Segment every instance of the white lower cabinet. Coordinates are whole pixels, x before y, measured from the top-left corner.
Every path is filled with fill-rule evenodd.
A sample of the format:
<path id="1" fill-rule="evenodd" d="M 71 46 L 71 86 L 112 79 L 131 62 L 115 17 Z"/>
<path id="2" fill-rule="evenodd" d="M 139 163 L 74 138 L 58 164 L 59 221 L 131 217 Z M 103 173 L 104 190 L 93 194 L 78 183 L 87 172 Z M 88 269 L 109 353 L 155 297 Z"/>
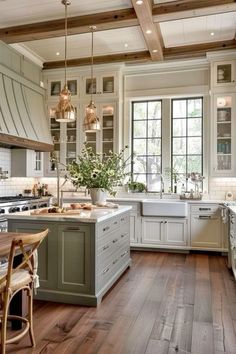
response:
<path id="1" fill-rule="evenodd" d="M 190 229 L 190 244 L 191 248 L 206 249 L 218 249 L 223 247 L 222 242 L 222 224 L 221 220 L 220 211 L 218 205 L 208 206 L 202 206 L 191 206 Z"/>
<path id="2" fill-rule="evenodd" d="M 166 246 L 170 245 L 175 246 L 187 246 L 187 219 L 169 218 L 164 218 L 150 217 L 142 217 L 142 244 L 149 244 Z"/>

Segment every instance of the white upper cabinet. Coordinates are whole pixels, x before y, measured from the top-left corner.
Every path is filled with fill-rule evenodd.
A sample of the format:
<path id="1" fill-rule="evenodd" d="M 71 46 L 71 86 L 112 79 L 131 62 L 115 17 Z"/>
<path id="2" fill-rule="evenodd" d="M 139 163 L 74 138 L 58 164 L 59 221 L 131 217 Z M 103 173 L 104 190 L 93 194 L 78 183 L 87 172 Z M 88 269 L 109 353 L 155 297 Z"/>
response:
<path id="1" fill-rule="evenodd" d="M 57 79 L 58 78 L 47 80 L 47 85 L 48 99 L 57 101 L 59 98 L 60 91 L 63 89 L 64 85 L 64 80 L 60 77 Z M 79 85 L 80 83 L 79 78 L 72 77 L 74 78 L 68 78 L 67 83 L 69 91 L 70 89 L 71 95 L 71 100 L 78 98 L 80 94 Z"/>
<path id="2" fill-rule="evenodd" d="M 92 82 L 91 75 L 89 74 L 82 77 L 82 90 L 81 94 L 85 97 L 89 97 L 93 92 L 93 96 L 96 98 L 100 97 L 100 96 L 108 98 L 109 97 L 114 97 L 118 96 L 118 80 L 119 76 L 118 73 L 114 72 L 105 72 L 103 73 L 95 74 L 93 80 L 93 84 Z"/>
<path id="3" fill-rule="evenodd" d="M 236 60 L 228 60 L 226 61 L 218 61 L 213 63 L 213 75 L 212 79 L 213 83 L 213 88 L 218 88 L 222 89 L 231 88 L 231 90 L 236 87 Z"/>
<path id="4" fill-rule="evenodd" d="M 36 151 L 28 149 L 12 149 L 11 152 L 11 177 L 42 177 L 43 175 L 43 153 L 41 152 Z"/>
<path id="5" fill-rule="evenodd" d="M 93 151 L 99 153 L 108 153 L 110 150 L 116 152 L 117 150 L 117 118 L 118 112 L 117 105 L 116 101 L 106 102 L 96 104 L 97 111 L 97 115 L 99 119 L 101 127 L 101 130 L 97 132 L 86 132 L 88 133 L 83 132 L 83 122 L 86 108 L 87 104 L 84 104 L 81 115 L 80 120 L 81 125 L 80 130 L 81 134 L 80 141 L 82 144 L 86 142 L 88 146 L 92 147 Z M 82 147 L 81 144 L 80 151 Z"/>
<path id="6" fill-rule="evenodd" d="M 54 144 L 54 149 L 53 153 L 47 153 L 47 156 L 45 166 L 45 176 L 52 176 L 56 175 L 56 167 L 55 163 L 52 159 L 53 156 L 60 162 L 64 165 L 76 159 L 78 155 L 79 144 L 78 121 L 77 113 L 78 111 L 78 106 L 75 107 L 76 111 L 76 120 L 68 123 L 61 123 L 56 121 L 55 116 L 55 106 L 51 101 L 48 108 L 49 127 L 51 132 L 52 139 Z"/>
<path id="7" fill-rule="evenodd" d="M 212 176 L 236 176 L 236 166 L 234 157 L 236 153 L 236 121 L 235 112 L 236 98 L 236 94 L 232 94 L 218 94 L 214 95 L 213 100 L 213 128 L 212 132 L 213 136 L 212 143 Z"/>

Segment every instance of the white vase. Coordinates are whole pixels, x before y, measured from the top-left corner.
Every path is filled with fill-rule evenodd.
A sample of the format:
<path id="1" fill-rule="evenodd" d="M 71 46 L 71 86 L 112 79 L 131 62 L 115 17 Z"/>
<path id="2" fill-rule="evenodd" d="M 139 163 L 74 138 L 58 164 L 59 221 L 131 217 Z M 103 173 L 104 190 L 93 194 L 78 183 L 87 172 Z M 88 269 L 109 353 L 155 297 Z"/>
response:
<path id="1" fill-rule="evenodd" d="M 107 195 L 107 191 L 104 190 L 100 188 L 91 188 L 90 190 L 90 194 L 92 201 L 93 204 L 100 203 L 105 203 L 106 201 Z"/>

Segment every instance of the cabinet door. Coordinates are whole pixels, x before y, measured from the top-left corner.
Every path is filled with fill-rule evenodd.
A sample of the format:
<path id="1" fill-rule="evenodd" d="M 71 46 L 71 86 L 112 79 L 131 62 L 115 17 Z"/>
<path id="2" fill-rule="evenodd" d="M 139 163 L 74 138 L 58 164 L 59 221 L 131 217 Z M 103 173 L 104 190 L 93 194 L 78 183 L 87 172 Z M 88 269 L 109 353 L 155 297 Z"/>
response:
<path id="1" fill-rule="evenodd" d="M 214 65 L 213 76 L 214 74 L 214 86 L 217 87 L 234 86 L 235 84 L 235 66 L 236 61 L 232 60 L 233 61 L 229 61 L 215 62 Z"/>
<path id="2" fill-rule="evenodd" d="M 164 220 L 155 218 L 149 218 L 143 217 L 142 220 L 142 243 L 149 244 L 162 244 L 164 241 L 164 235 L 163 230 L 164 224 Z"/>
<path id="3" fill-rule="evenodd" d="M 99 97 L 111 97 L 117 95 L 117 75 L 118 74 L 110 72 L 112 73 L 108 73 L 104 74 L 102 73 L 95 75 L 92 81 L 91 76 L 91 75 L 84 76 L 82 80 L 83 84 L 83 95 L 89 97 L 93 92 L 93 96 L 97 99 Z"/>
<path id="4" fill-rule="evenodd" d="M 117 113 L 116 106 L 116 102 L 112 102 L 108 103 L 102 103 L 96 104 L 97 110 L 97 115 L 99 119 L 101 126 L 101 130 L 97 132 L 83 132 L 83 124 L 84 116 L 87 105 L 84 105 L 83 110 L 83 115 L 81 115 L 81 142 L 87 142 L 87 145 L 91 147 L 94 152 L 101 153 L 107 153 L 111 150 L 112 151 L 117 151 L 117 143 L 116 136 L 117 134 L 116 129 Z M 82 148 L 82 143 L 80 148 Z"/>
<path id="5" fill-rule="evenodd" d="M 36 233 L 44 230 L 49 228 L 48 236 L 44 240 L 38 249 L 38 270 L 37 272 L 39 276 L 40 288 L 45 289 L 55 288 L 57 284 L 57 262 L 56 264 L 57 256 L 57 229 L 47 223 L 48 224 L 35 223 L 32 227 L 32 224 L 27 224 L 26 222 L 22 223 L 11 221 L 9 221 L 9 231 L 12 231 L 22 233 Z"/>
<path id="6" fill-rule="evenodd" d="M 186 220 L 182 220 L 174 219 L 173 220 L 169 219 L 164 222 L 165 228 L 165 243 L 172 245 L 186 245 L 187 243 L 187 222 Z"/>
<path id="7" fill-rule="evenodd" d="M 93 266 L 94 260 L 94 238 L 91 232 L 90 226 L 86 225 L 82 226 L 78 226 L 69 224 L 65 224 L 58 227 L 58 288 L 73 292 L 82 293 L 86 293 L 90 292 L 92 286 L 91 273 L 94 272 Z"/>
<path id="8" fill-rule="evenodd" d="M 191 247 L 208 248 L 221 248 L 221 218 L 213 215 L 206 216 L 208 215 L 191 215 L 190 235 L 191 235 Z"/>
<path id="9" fill-rule="evenodd" d="M 141 217 L 137 216 L 137 213 L 130 213 L 130 244 L 137 243 L 141 242 Z"/>
<path id="10" fill-rule="evenodd" d="M 235 94 L 227 94 L 225 95 L 215 95 L 214 100 L 214 110 L 213 129 L 214 135 L 213 142 L 213 168 L 212 175 L 219 176 L 225 176 L 234 175 L 236 170 L 235 159 L 233 159 L 233 155 L 235 152 L 235 123 L 234 119 L 235 109 Z"/>

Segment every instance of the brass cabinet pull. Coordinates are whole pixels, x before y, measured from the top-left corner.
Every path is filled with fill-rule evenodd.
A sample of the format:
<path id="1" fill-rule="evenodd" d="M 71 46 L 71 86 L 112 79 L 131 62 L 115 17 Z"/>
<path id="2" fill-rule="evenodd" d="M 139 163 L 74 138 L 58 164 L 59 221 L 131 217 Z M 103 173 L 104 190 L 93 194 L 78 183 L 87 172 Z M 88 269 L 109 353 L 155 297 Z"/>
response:
<path id="1" fill-rule="evenodd" d="M 103 251 L 109 248 L 109 245 L 107 245 L 103 247 Z"/>
<path id="2" fill-rule="evenodd" d="M 104 232 L 109 230 L 110 228 L 111 227 L 107 226 L 104 228 L 103 229 Z"/>
<path id="3" fill-rule="evenodd" d="M 125 219 L 126 218 L 121 218 L 121 221 L 124 221 Z"/>
<path id="4" fill-rule="evenodd" d="M 113 239 L 113 241 L 111 242 L 115 243 L 119 240 L 117 239 Z"/>
<path id="5" fill-rule="evenodd" d="M 200 206 L 199 211 L 211 211 L 211 208 L 201 208 Z"/>
<path id="6" fill-rule="evenodd" d="M 121 238 L 125 237 L 125 235 L 126 237 L 128 233 L 127 232 L 123 234 L 121 234 Z"/>
<path id="7" fill-rule="evenodd" d="M 118 259 L 117 259 L 113 261 L 113 265 L 117 263 L 118 261 Z"/>
<path id="8" fill-rule="evenodd" d="M 117 222 L 116 220 L 113 224 L 115 225 L 119 223 Z"/>

